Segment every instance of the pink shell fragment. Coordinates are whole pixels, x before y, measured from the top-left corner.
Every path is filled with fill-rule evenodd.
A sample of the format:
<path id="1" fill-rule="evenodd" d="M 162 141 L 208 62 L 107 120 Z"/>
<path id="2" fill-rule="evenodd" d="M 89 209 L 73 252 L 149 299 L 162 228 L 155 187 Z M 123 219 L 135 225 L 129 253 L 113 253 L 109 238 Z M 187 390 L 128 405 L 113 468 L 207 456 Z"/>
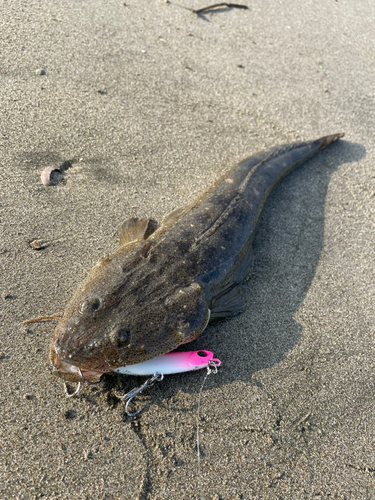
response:
<path id="1" fill-rule="evenodd" d="M 56 176 L 52 176 L 53 171 L 54 172 L 60 172 L 59 168 L 53 167 L 47 167 L 42 171 L 41 176 L 41 180 L 43 184 L 43 185 L 48 186 L 56 184 Z"/>

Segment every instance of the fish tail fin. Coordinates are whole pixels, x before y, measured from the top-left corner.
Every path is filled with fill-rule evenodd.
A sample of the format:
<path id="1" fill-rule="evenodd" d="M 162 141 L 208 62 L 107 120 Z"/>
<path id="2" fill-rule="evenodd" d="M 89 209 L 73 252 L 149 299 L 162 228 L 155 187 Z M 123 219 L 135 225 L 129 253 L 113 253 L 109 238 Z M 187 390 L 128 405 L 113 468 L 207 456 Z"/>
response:
<path id="1" fill-rule="evenodd" d="M 324 149 L 326 147 L 332 143 L 345 136 L 345 133 L 339 133 L 335 134 L 323 137 L 313 142 L 321 142 L 321 145 L 319 149 L 320 150 Z"/>

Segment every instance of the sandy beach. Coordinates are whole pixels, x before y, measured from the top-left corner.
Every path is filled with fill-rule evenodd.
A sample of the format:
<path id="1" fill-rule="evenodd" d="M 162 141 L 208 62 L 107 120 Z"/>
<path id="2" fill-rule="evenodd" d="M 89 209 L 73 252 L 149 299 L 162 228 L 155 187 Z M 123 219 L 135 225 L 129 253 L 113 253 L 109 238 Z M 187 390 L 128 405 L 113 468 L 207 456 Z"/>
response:
<path id="1" fill-rule="evenodd" d="M 374 406 L 375 331 L 375 102 L 375 3 L 368 0 L 349 1 L 243 0 L 248 10 L 225 6 L 197 14 L 192 11 L 210 5 L 211 1 L 104 0 L 17 0 L 0 4 L 0 354 L 0 499 L 140 500 L 375 499 L 375 410 Z M 183 349 L 210 349 L 223 362 L 217 374 L 208 376 L 201 393 L 199 426 L 200 460 L 197 455 L 197 410 L 205 371 L 171 375 L 136 398 L 132 408 L 149 405 L 136 419 L 126 416 L 124 403 L 116 396 L 142 384 L 146 377 L 106 375 L 99 386 L 85 386 L 76 398 L 66 398 L 62 381 L 49 372 L 47 354 L 56 321 L 22 324 L 23 319 L 50 315 L 61 316 L 68 300 L 93 264 L 118 247 L 118 227 L 131 216 L 161 218 L 171 211 L 192 201 L 229 168 L 256 152 L 290 142 L 312 139 L 343 131 L 347 135 L 281 181 L 265 206 L 254 242 L 254 271 L 242 288 L 246 307 L 242 314 L 208 327 L 201 337 Z M 57 185 L 43 186 L 40 173 L 48 166 L 62 169 Z"/>

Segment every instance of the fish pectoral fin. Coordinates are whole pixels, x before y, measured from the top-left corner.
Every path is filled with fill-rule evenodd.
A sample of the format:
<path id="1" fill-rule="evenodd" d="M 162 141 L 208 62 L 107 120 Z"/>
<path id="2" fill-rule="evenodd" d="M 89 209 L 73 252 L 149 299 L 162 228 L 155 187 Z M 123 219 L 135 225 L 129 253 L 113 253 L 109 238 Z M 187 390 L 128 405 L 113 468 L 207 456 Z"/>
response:
<path id="1" fill-rule="evenodd" d="M 213 299 L 210 305 L 211 313 L 209 324 L 220 320 L 237 314 L 243 311 L 245 304 L 240 294 L 239 286 L 235 286 L 225 294 Z"/>
<path id="2" fill-rule="evenodd" d="M 165 304 L 168 314 L 168 321 L 167 327 L 174 336 L 179 345 L 193 340 L 201 334 L 207 325 L 210 316 L 210 312 L 207 303 L 205 294 L 203 289 L 199 283 L 194 282 L 188 286 L 177 288 L 173 294 L 166 299 Z"/>
<path id="3" fill-rule="evenodd" d="M 136 217 L 131 217 L 123 222 L 120 228 L 119 232 L 120 246 L 124 245 L 133 241 L 139 240 L 146 239 L 156 230 L 158 225 L 156 221 L 150 218 L 148 219 L 140 219 Z"/>
<path id="4" fill-rule="evenodd" d="M 211 312 L 210 323 L 235 315 L 243 311 L 245 304 L 240 293 L 241 285 L 252 270 L 254 258 L 251 245 L 243 248 L 238 259 L 235 269 L 217 286 L 211 297 L 209 305 Z"/>

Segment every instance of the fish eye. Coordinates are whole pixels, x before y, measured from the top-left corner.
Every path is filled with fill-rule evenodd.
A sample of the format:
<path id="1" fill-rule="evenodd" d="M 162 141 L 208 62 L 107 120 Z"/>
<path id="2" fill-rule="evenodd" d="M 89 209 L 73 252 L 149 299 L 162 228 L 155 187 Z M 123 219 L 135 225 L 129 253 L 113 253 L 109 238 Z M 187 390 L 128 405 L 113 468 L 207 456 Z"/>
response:
<path id="1" fill-rule="evenodd" d="M 131 332 L 127 328 L 123 328 L 119 327 L 121 328 L 116 328 L 112 330 L 111 335 L 111 339 L 113 343 L 118 347 L 116 348 L 122 348 L 130 345 L 131 339 Z"/>
<path id="2" fill-rule="evenodd" d="M 85 300 L 82 304 L 80 311 L 81 314 L 89 314 L 95 312 L 100 307 L 102 303 L 102 299 L 100 298 L 94 298 L 96 297 Z"/>

